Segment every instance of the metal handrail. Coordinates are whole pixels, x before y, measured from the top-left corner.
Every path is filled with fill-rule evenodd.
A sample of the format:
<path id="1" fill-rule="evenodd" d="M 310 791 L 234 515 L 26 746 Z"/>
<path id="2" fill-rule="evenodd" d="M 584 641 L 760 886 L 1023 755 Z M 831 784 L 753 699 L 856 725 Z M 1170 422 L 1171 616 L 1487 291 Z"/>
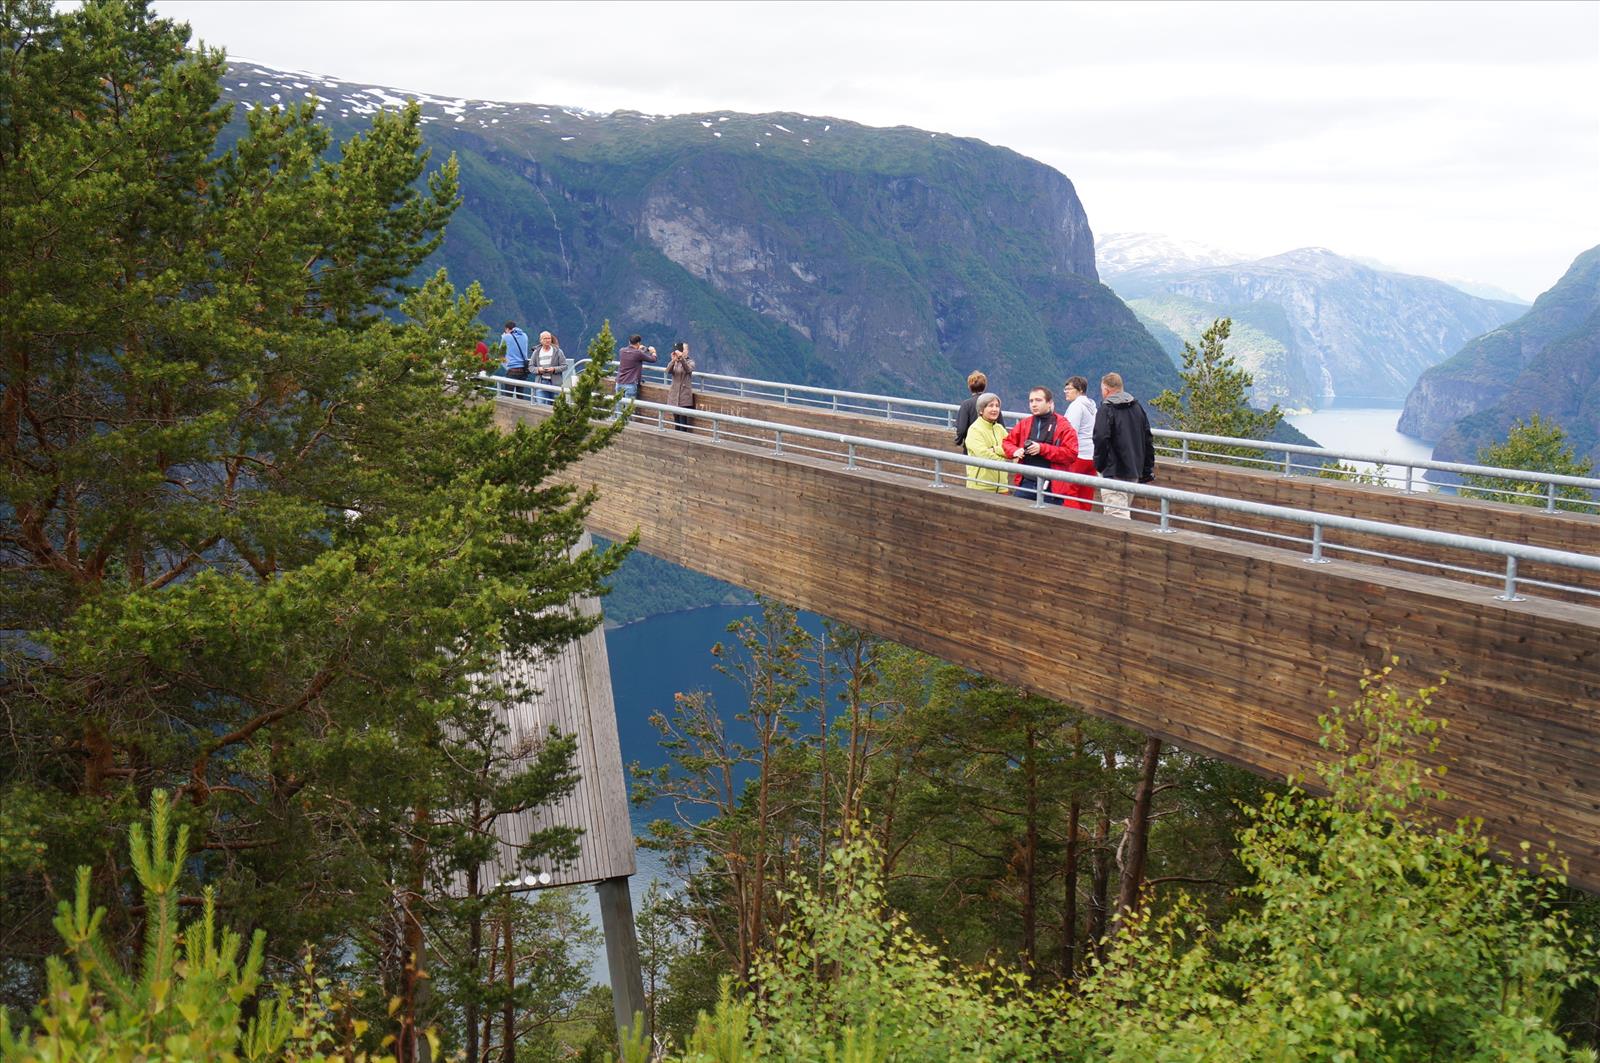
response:
<path id="1" fill-rule="evenodd" d="M 1176 504 L 1192 505 L 1304 525 L 1311 529 L 1311 563 L 1326 563 L 1323 531 L 1333 529 L 1497 557 L 1505 561 L 1504 590 L 1497 600 L 1521 601 L 1516 594 L 1519 562 L 1539 563 L 1600 573 L 1600 556 L 1407 526 L 1335 514 L 1103 478 L 1009 462 L 1001 462 L 924 447 L 703 410 L 693 410 L 692 418 L 713 424 L 713 438 L 718 438 L 717 426 L 756 428 L 773 433 L 777 452 L 782 453 L 784 436 L 824 441 L 846 447 L 846 467 L 857 468 L 858 450 L 869 449 L 933 461 L 934 485 L 943 485 L 945 463 L 989 469 L 1026 477 L 1116 490 L 1159 503 L 1160 531 L 1170 531 L 1171 507 Z M 633 399 L 632 409 L 657 413 L 656 426 L 664 430 L 668 417 L 691 412 L 682 407 Z M 559 393 L 560 387 L 498 377 L 484 377 L 500 386 Z M 1045 507 L 1042 492 L 1036 491 L 1035 508 Z M 1559 587 L 1586 593 L 1594 593 L 1583 587 Z M 1418 564 L 1431 564 L 1426 559 L 1404 558 Z M 965 479 L 964 471 L 952 479 Z"/>
<path id="2" fill-rule="evenodd" d="M 1178 445 L 1161 449 L 1186 464 L 1193 460 L 1194 445 L 1243 448 L 1283 456 L 1279 458 L 1240 457 L 1236 460 L 1281 469 L 1284 475 L 1294 475 L 1297 469 L 1315 473 L 1323 467 L 1318 463 L 1294 464 L 1291 454 L 1326 460 L 1362 462 L 1405 471 L 1403 491 L 1414 491 L 1414 473 L 1418 470 L 1482 476 L 1546 486 L 1544 510 L 1553 512 L 1562 501 L 1600 509 L 1600 500 L 1559 497 L 1555 487 L 1575 487 L 1600 496 L 1600 477 L 1582 477 L 1428 459 L 1402 459 L 1386 455 L 1243 438 L 1216 436 L 1165 429 L 1152 429 L 1152 436 Z M 900 419 L 953 426 L 958 404 L 850 391 L 696 371 L 695 380 L 701 391 L 738 395 L 744 398 L 775 398 L 783 404 L 831 408 L 836 411 L 883 413 L 885 420 L 896 420 L 894 406 L 910 408 L 912 415 Z M 654 383 L 665 383 L 665 366 L 646 365 Z M 1011 423 L 1028 414 L 1017 411 L 1004 411 L 1002 416 Z M 1468 487 L 1462 489 L 1485 494 L 1498 493 L 1491 489 Z M 776 395 L 755 395 L 751 391 L 776 391 Z M 796 397 L 815 398 L 820 401 L 795 402 Z M 882 404 L 881 412 L 862 403 Z"/>

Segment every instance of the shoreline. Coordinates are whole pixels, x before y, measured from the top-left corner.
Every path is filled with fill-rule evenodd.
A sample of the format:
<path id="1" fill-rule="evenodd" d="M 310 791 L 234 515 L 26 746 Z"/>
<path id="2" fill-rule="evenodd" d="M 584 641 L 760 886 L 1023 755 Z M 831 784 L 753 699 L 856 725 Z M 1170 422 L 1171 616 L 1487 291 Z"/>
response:
<path id="1" fill-rule="evenodd" d="M 753 599 L 747 602 L 717 602 L 688 606 L 666 610 L 623 622 L 615 623 L 608 619 L 603 620 L 603 630 L 607 631 L 620 630 L 638 624 L 663 617 L 689 613 L 705 609 L 737 607 L 747 605 L 753 607 L 757 604 Z"/>

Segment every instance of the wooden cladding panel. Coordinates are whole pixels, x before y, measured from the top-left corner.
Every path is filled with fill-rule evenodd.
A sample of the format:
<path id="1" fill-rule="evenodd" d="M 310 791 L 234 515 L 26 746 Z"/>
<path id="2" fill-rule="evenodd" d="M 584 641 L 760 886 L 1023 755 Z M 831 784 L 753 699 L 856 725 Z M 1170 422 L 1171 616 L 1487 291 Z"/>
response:
<path id="1" fill-rule="evenodd" d="M 1430 493 L 1407 494 L 1398 490 L 1298 475 L 1293 477 L 1201 462 L 1184 463 L 1163 459 L 1157 463 L 1158 486 L 1479 537 L 1582 552 L 1600 550 L 1600 515 L 1561 512 L 1550 514 L 1536 508 Z M 946 470 L 961 475 L 960 455 L 953 448 L 950 429 L 723 396 L 696 395 L 701 409 L 948 451 L 953 456 Z M 1468 551 L 1441 551 L 1430 546 L 1330 529 L 1326 536 L 1328 556 L 1412 571 L 1426 571 L 1426 566 L 1339 551 L 1340 546 L 1410 558 L 1436 558 L 1448 564 L 1492 573 L 1474 580 L 1482 586 L 1500 586 L 1504 562 Z M 1204 506 L 1179 506 L 1172 507 L 1174 517 L 1224 521 L 1241 527 L 1309 539 L 1308 526 L 1233 513 L 1222 515 Z M 1600 591 L 1600 573 L 1528 564 L 1520 566 L 1519 577 L 1557 581 Z M 1600 597 L 1531 588 L 1531 593 L 1600 605 Z M 1202 529 L 1179 522 L 1173 525 L 1256 542 L 1265 540 L 1235 529 Z M 646 387 L 641 396 L 655 402 L 664 398 L 664 389 Z M 841 452 L 840 446 L 794 440 L 828 452 Z M 932 462 L 899 458 L 931 473 Z"/>
<path id="2" fill-rule="evenodd" d="M 918 478 L 844 469 L 828 462 L 638 427 L 579 467 L 572 479 L 602 487 L 590 526 L 617 537 L 638 529 L 646 551 L 863 628 L 1007 682 L 1273 776 L 1304 771 L 1319 757 L 1317 716 L 1329 705 L 1328 691 L 1350 701 L 1362 670 L 1400 656 L 1402 681 L 1417 687 L 1451 675 L 1432 712 L 1450 719 L 1438 757 L 1451 766 L 1446 815 L 1480 815 L 1502 844 L 1553 837 L 1574 862 L 1574 879 L 1600 887 L 1600 610 L 1556 601 L 1498 602 L 1481 590 L 1427 576 L 1340 561 L 1319 566 L 1290 551 L 1054 508 L 1044 509 L 960 487 L 933 488 Z M 541 415 L 504 405 L 504 418 Z"/>
<path id="3" fill-rule="evenodd" d="M 552 885 L 588 884 L 635 873 L 635 850 L 620 749 L 604 630 L 598 627 L 547 658 L 537 660 L 501 653 L 499 674 L 531 687 L 530 696 L 507 703 L 503 715 L 509 746 L 530 761 L 551 728 L 575 736 L 578 783 L 572 794 L 555 804 L 497 818 L 490 830 L 499 841 L 496 855 L 481 868 L 480 879 L 487 889 L 528 872 L 519 862 L 518 851 L 538 831 L 556 826 L 579 829 L 579 855 L 573 863 L 559 866 L 544 860 L 542 869 L 552 872 Z M 598 601 L 586 598 L 578 602 L 585 615 L 598 614 Z M 585 550 L 591 545 L 586 532 L 576 549 Z"/>

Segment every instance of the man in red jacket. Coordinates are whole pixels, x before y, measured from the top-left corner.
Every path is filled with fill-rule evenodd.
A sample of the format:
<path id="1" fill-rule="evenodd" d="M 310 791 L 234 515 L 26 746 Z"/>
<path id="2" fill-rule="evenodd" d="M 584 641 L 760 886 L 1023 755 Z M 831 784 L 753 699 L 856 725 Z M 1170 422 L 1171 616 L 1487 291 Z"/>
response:
<path id="1" fill-rule="evenodd" d="M 1029 393 L 1030 416 L 1024 418 L 1014 426 L 1002 444 L 1002 450 L 1018 463 L 1069 472 L 1078 454 L 1078 435 L 1066 418 L 1055 414 L 1052 389 L 1036 386 Z M 1017 485 L 1016 496 L 1032 500 L 1037 486 L 1037 479 L 1018 475 L 1015 479 Z M 1051 484 L 1043 497 L 1047 504 L 1062 505 L 1065 486 L 1058 481 Z"/>

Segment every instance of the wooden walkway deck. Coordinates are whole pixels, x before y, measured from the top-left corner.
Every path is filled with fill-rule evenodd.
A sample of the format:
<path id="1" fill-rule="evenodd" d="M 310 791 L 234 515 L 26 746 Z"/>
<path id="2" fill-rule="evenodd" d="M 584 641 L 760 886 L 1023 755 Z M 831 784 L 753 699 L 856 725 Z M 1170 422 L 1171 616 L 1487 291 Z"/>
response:
<path id="1" fill-rule="evenodd" d="M 1307 564 L 1302 553 L 1196 532 L 1161 534 L 1149 524 L 1026 504 L 956 487 L 932 488 L 924 477 L 845 469 L 830 460 L 640 428 L 579 466 L 572 479 L 602 489 L 590 527 L 617 538 L 639 529 L 644 550 L 1174 742 L 1275 777 L 1304 770 L 1319 757 L 1317 717 L 1334 694 L 1349 701 L 1363 671 L 1399 657 L 1401 681 L 1416 687 L 1450 676 L 1432 711 L 1450 720 L 1438 756 L 1450 765 L 1451 800 L 1440 813 L 1479 816 L 1503 846 L 1553 839 L 1572 860 L 1572 878 L 1600 888 L 1600 608 L 1556 600 L 1496 601 L 1491 590 L 1389 564 Z M 755 403 L 710 401 L 711 408 L 926 443 L 944 433 Z M 1397 494 L 1313 481 L 1314 489 L 1359 505 L 1394 507 Z M 1600 528 L 1600 522 L 1557 518 L 1553 538 Z M 502 424 L 544 415 L 518 403 L 499 403 Z M 1438 511 L 1453 530 L 1471 531 L 1455 508 L 1482 503 L 1454 503 Z M 1257 476 L 1277 493 L 1296 481 Z M 1186 487 L 1165 464 L 1157 481 Z M 1484 520 L 1522 519 L 1526 514 L 1495 512 Z"/>

